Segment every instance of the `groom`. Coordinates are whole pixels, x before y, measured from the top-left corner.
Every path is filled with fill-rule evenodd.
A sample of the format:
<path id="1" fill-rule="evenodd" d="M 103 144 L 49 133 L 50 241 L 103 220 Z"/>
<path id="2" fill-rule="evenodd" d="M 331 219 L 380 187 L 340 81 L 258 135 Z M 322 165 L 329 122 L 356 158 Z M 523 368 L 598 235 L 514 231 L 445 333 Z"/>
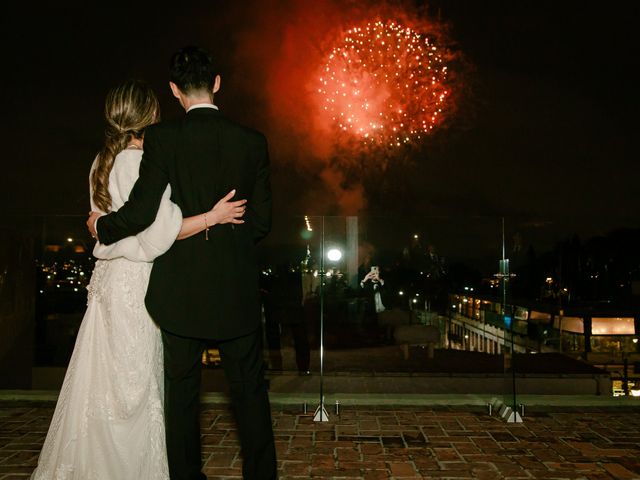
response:
<path id="1" fill-rule="evenodd" d="M 185 217 L 206 211 L 232 189 L 236 189 L 236 199 L 247 198 L 247 210 L 242 224 L 222 224 L 185 240 L 176 241 L 170 250 L 154 262 L 146 297 L 146 308 L 162 330 L 165 373 L 165 416 L 169 467 L 172 480 L 207 479 L 201 471 L 199 404 L 202 353 L 208 339 L 217 341 L 236 416 L 243 458 L 243 475 L 245 479 L 275 479 L 277 467 L 270 408 L 264 377 L 261 343 L 259 286 L 254 244 L 269 232 L 271 221 L 271 193 L 267 143 L 263 134 L 237 124 L 224 117 L 213 103 L 214 95 L 220 88 L 220 80 L 207 51 L 189 45 L 173 55 L 170 68 L 170 88 L 187 114 L 180 120 L 162 122 L 146 129 L 143 155 L 138 179 L 126 204 L 117 211 L 98 218 L 93 213 L 87 223 L 92 234 L 107 245 L 142 231 L 154 221 L 163 192 L 169 183 L 172 188 L 172 200 L 179 205 Z"/>

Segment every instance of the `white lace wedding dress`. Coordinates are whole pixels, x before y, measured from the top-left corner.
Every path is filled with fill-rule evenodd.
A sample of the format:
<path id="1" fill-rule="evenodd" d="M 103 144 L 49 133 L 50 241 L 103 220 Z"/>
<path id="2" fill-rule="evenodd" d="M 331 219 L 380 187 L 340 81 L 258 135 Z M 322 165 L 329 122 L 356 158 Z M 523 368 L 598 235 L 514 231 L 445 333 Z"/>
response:
<path id="1" fill-rule="evenodd" d="M 166 452 L 163 407 L 163 358 L 160 332 L 146 311 L 144 299 L 153 259 L 168 250 L 179 232 L 182 219 L 180 209 L 169 201 L 169 187 L 163 197 L 156 220 L 150 227 L 136 236 L 126 238 L 110 246 L 96 244 L 93 255 L 98 258 L 88 288 L 88 303 L 48 433 L 32 480 L 169 480 Z M 116 157 L 109 181 L 113 210 L 117 210 L 126 200 L 137 177 L 142 152 L 138 150 L 125 150 Z"/>

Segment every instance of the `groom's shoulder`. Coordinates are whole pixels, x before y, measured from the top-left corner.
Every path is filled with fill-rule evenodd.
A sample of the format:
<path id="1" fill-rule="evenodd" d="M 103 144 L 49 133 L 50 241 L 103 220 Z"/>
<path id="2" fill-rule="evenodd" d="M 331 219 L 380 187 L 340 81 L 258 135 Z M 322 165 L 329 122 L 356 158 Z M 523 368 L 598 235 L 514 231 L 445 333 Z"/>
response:
<path id="1" fill-rule="evenodd" d="M 179 120 L 173 119 L 168 120 L 163 120 L 159 122 L 152 125 L 148 126 L 145 132 L 151 132 L 154 134 L 165 134 L 173 132 L 179 129 L 182 122 Z"/>
<path id="2" fill-rule="evenodd" d="M 159 122 L 145 128 L 145 142 L 152 138 L 155 141 L 163 142 L 172 138 L 176 136 L 176 132 L 178 131 L 179 122 L 172 120 L 168 120 L 166 121 Z"/>
<path id="3" fill-rule="evenodd" d="M 266 143 L 266 136 L 260 131 L 254 128 L 237 122 L 232 120 L 227 119 L 227 123 L 229 132 L 233 134 L 239 138 L 243 141 L 252 144 L 259 144 Z"/>

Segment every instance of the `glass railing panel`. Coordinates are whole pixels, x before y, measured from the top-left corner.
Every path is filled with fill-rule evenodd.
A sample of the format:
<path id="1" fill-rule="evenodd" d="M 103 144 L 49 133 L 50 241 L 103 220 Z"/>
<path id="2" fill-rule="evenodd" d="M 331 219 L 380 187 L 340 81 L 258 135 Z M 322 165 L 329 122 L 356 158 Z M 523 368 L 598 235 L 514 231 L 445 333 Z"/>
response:
<path id="1" fill-rule="evenodd" d="M 437 393 L 475 393 L 496 397 L 514 410 L 520 409 L 520 395 L 532 393 L 585 394 L 588 382 L 599 395 L 634 394 L 638 380 L 635 367 L 640 363 L 639 327 L 640 262 L 637 255 L 637 225 L 580 240 L 558 227 L 534 226 L 505 217 L 503 230 L 502 218 L 417 218 L 361 216 L 302 216 L 275 218 L 271 234 L 258 246 L 263 304 L 264 359 L 273 388 L 317 392 L 321 369 L 329 392 L 358 391 Z M 0 287 L 2 388 L 59 388 L 87 304 L 86 287 L 93 269 L 92 240 L 86 232 L 85 215 L 3 217 L 0 222 L 0 240 L 3 244 Z M 225 387 L 218 353 L 213 341 L 203 357 L 206 390 L 215 391 Z M 384 284 L 372 290 L 372 266 Z"/>
<path id="2" fill-rule="evenodd" d="M 325 217 L 312 219 L 312 223 L 321 227 L 313 233 L 320 241 L 309 248 L 323 285 L 318 315 L 323 320 L 324 350 L 324 373 L 331 387 L 395 393 L 449 394 L 474 393 L 504 397 L 504 354 L 508 337 L 504 334 L 503 321 L 497 291 L 493 288 L 500 249 L 499 219 L 416 219 L 361 217 Z M 379 286 L 372 286 L 373 272 L 377 272 Z M 312 350 L 312 358 L 320 358 L 320 350 Z"/>
<path id="3" fill-rule="evenodd" d="M 95 261 L 92 252 L 94 241 L 87 232 L 85 216 L 51 216 L 38 219 L 41 226 L 40 247 L 36 255 L 38 310 L 36 317 L 36 333 L 34 366 L 49 374 L 49 381 L 60 382 L 62 369 L 68 364 L 87 305 L 87 286 L 90 280 Z M 47 375 L 37 375 L 34 380 L 47 380 Z M 36 383 L 35 388 L 47 385 Z"/>
<path id="4" fill-rule="evenodd" d="M 638 319 L 639 305 L 640 258 L 631 245 L 640 240 L 640 228 L 637 222 L 622 226 L 602 228 L 574 218 L 535 222 L 526 222 L 505 218 L 505 242 L 511 273 L 507 303 L 511 305 L 514 354 L 510 366 L 516 377 L 508 396 L 515 409 L 520 409 L 520 396 L 532 393 L 575 395 L 610 395 L 624 391 L 631 396 L 635 383 L 634 362 L 638 361 L 637 336 L 640 332 Z"/>
<path id="5" fill-rule="evenodd" d="M 86 286 L 91 275 L 93 263 L 90 250 L 92 243 L 84 225 L 84 216 L 8 216 L 0 218 L 0 236 L 2 244 L 0 295 L 0 349 L 2 376 L 1 388 L 46 388 L 52 384 L 57 389 L 62 377 L 55 372 L 49 377 L 57 377 L 50 383 L 48 379 L 42 383 L 39 368 L 61 368 L 63 376 L 86 303 Z"/>

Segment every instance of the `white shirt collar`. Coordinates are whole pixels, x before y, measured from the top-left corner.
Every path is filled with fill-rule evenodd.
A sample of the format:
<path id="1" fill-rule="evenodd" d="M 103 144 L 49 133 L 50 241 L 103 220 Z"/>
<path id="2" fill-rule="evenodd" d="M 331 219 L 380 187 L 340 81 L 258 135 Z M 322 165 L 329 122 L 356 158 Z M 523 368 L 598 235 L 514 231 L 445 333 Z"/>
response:
<path id="1" fill-rule="evenodd" d="M 200 104 L 195 104 L 191 106 L 187 109 L 187 112 L 191 111 L 192 109 L 199 108 L 212 108 L 218 110 L 218 108 L 216 105 L 208 103 L 198 103 Z"/>

